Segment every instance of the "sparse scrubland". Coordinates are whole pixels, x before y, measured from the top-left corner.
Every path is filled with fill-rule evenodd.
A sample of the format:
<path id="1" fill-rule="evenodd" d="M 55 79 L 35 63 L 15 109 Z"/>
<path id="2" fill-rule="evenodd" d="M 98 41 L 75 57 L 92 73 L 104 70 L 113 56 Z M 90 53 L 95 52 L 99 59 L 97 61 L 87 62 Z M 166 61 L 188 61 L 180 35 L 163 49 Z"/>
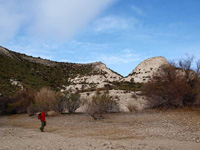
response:
<path id="1" fill-rule="evenodd" d="M 96 121 L 92 119 L 85 114 L 70 114 L 72 115 L 65 114 L 52 117 L 46 117 L 47 125 L 45 128 L 45 132 L 40 132 L 39 128 L 40 126 L 40 122 L 36 116 L 29 116 L 25 114 L 18 115 L 4 116 L 0 116 L 0 149 L 18 150 L 27 149 L 36 149 L 47 150 L 51 149 L 74 150 L 108 150 L 112 149 L 121 150 L 184 150 L 198 150 L 200 142 L 200 110 L 196 108 L 177 108 L 179 109 L 167 110 L 160 110 L 156 109 L 152 110 L 147 110 L 135 113 L 123 113 L 105 114 L 104 118 Z"/>
<path id="2" fill-rule="evenodd" d="M 145 97 L 147 106 L 144 108 L 155 108 L 159 107 L 163 108 L 178 108 L 190 106 L 199 107 L 200 103 L 200 61 L 196 62 L 196 68 L 192 70 L 193 57 L 188 56 L 188 58 L 180 60 L 177 64 L 175 63 L 166 64 L 160 67 L 160 70 L 154 74 L 150 80 L 140 88 L 141 92 L 139 95 L 137 93 L 139 85 L 132 82 L 113 82 L 112 85 L 118 86 L 125 89 L 124 94 L 134 91 L 131 97 L 136 100 L 131 100 L 126 104 L 127 109 L 131 112 L 136 112 L 139 101 L 137 101 L 138 97 L 142 96 Z M 89 114 L 96 120 L 98 116 L 102 117 L 103 113 L 120 112 L 119 105 L 117 101 L 116 95 L 109 95 L 109 90 L 117 90 L 110 87 L 109 85 L 104 88 L 96 89 L 95 95 L 89 97 L 81 98 L 81 92 L 86 92 L 78 90 L 76 91 L 70 90 L 66 90 L 63 92 L 55 91 L 52 87 L 46 88 L 42 88 L 39 90 L 35 90 L 30 88 L 26 89 L 20 90 L 12 96 L 6 97 L 0 97 L 0 115 L 8 114 L 23 113 L 28 113 L 29 115 L 33 115 L 38 112 L 45 110 L 45 111 L 49 111 L 53 110 L 60 113 L 66 113 L 64 112 L 74 113 L 80 107 L 84 105 L 85 112 Z M 128 90 L 131 85 L 133 86 L 132 89 Z"/>
<path id="3" fill-rule="evenodd" d="M 147 83 L 134 83 L 134 80 L 127 81 L 123 80 L 116 81 L 114 80 L 105 82 L 104 87 L 96 88 L 95 83 L 91 82 L 89 88 L 73 89 L 62 88 L 70 84 L 68 78 L 77 75 L 81 77 L 72 81 L 81 81 L 82 85 L 87 84 L 84 75 L 90 75 L 99 74 L 93 68 L 93 64 L 85 65 L 81 65 L 58 63 L 54 62 L 46 65 L 34 62 L 41 60 L 27 61 L 32 57 L 28 57 L 24 60 L 21 55 L 15 54 L 16 59 L 11 60 L 8 56 L 0 55 L 0 66 L 3 71 L 0 72 L 1 89 L 0 106 L 0 125 L 2 128 L 0 130 L 0 149 L 15 149 L 15 146 L 6 144 L 7 140 L 15 143 L 20 149 L 100 149 L 175 149 L 197 149 L 200 139 L 200 59 L 196 64 L 196 69 L 192 68 L 193 57 L 189 57 L 181 60 L 177 63 L 163 64 Z M 42 111 L 55 111 L 56 117 L 47 117 L 47 125 L 45 134 L 41 134 L 38 129 L 40 125 L 35 114 Z M 130 112 L 122 112 L 121 107 L 120 98 L 130 95 L 122 105 Z M 38 142 L 38 138 L 42 141 L 47 143 L 43 148 L 33 143 Z M 99 78 L 106 77 L 106 73 L 101 71 Z M 21 86 L 10 83 L 15 83 L 22 82 Z M 24 137 L 27 142 L 21 142 Z M 43 63 L 50 62 L 46 59 Z M 50 138 L 49 142 L 45 138 Z M 7 66 L 3 63 L 7 62 Z"/>

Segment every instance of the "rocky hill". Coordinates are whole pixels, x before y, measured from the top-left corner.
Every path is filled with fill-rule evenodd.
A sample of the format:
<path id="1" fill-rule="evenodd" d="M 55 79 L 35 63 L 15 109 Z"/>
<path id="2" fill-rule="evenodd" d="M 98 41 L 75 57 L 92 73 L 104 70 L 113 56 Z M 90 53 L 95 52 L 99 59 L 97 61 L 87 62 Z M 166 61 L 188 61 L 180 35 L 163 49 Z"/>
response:
<path id="1" fill-rule="evenodd" d="M 103 87 L 105 83 L 116 81 L 118 81 L 123 77 L 110 69 L 106 67 L 106 65 L 100 62 L 85 64 L 65 63 L 52 61 L 40 58 L 33 57 L 11 51 L 3 47 L 0 47 L 0 95 L 11 95 L 20 89 L 31 87 L 31 88 L 38 89 L 44 86 L 49 86 L 54 89 L 58 91 L 59 90 L 64 90 L 68 88 L 78 89 L 95 88 L 100 86 Z"/>
<path id="2" fill-rule="evenodd" d="M 148 81 L 153 75 L 155 73 L 159 71 L 162 65 L 164 65 L 169 64 L 167 60 L 165 59 L 167 58 L 161 57 L 154 57 L 147 59 L 141 62 L 127 77 L 122 80 L 132 82 L 144 83 L 148 82 Z"/>
<path id="3" fill-rule="evenodd" d="M 50 61 L 50 60 L 29 56 L 11 51 L 3 47 L 0 47 L 0 95 L 11 95 L 17 91 L 21 89 L 26 88 L 40 89 L 42 87 L 47 86 L 57 91 L 62 91 L 70 89 L 75 90 L 79 90 L 83 92 L 89 91 L 93 91 L 97 88 L 107 89 L 135 91 L 140 89 L 143 83 L 147 82 L 149 78 L 151 78 L 153 74 L 159 70 L 161 65 L 168 64 L 167 60 L 163 57 L 155 57 L 147 59 L 142 62 L 125 78 L 120 75 L 112 70 L 106 67 L 106 65 L 101 62 L 90 63 L 88 64 L 83 64 L 69 63 Z"/>
<path id="4" fill-rule="evenodd" d="M 167 60 L 162 57 L 155 57 L 147 59 L 142 62 L 125 78 L 120 75 L 112 70 L 106 67 L 106 65 L 101 62 L 97 62 L 93 63 L 85 64 L 68 63 L 51 61 L 46 59 L 38 58 L 33 57 L 11 51 L 3 47 L 0 47 L 0 96 L 9 96 L 14 94 L 18 91 L 24 89 L 31 88 L 37 90 L 41 89 L 43 87 L 49 87 L 56 91 L 75 90 L 79 90 L 83 99 L 88 98 L 95 94 L 96 89 L 105 90 L 109 90 L 110 95 L 115 101 L 119 103 L 121 111 L 128 111 L 127 104 L 132 103 L 137 107 L 136 109 L 140 110 L 146 107 L 146 102 L 145 97 L 140 95 L 141 88 L 152 76 L 155 72 L 159 71 L 161 65 L 168 64 Z"/>

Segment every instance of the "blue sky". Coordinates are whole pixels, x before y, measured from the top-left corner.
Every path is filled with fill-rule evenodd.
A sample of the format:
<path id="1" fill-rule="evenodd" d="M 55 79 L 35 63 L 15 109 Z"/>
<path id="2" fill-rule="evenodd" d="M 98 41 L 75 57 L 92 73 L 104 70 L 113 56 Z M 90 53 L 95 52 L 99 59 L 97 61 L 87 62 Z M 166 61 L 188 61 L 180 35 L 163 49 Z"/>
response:
<path id="1" fill-rule="evenodd" d="M 184 57 L 186 53 L 194 55 L 196 59 L 200 59 L 200 0 L 83 0 L 28 0 L 0 0 L 0 45 L 1 45 L 14 51 L 37 57 L 40 57 L 56 61 L 72 62 L 77 63 L 87 63 L 101 61 L 110 68 L 124 76 L 128 75 L 140 62 L 150 57 L 163 56 L 170 60 L 176 60 Z"/>

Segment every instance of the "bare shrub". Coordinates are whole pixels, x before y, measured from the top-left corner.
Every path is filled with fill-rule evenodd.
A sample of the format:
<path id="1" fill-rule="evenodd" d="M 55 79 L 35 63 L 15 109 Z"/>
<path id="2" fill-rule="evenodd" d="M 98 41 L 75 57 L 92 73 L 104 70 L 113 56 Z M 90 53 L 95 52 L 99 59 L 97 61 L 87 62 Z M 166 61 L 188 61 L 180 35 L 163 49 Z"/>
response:
<path id="1" fill-rule="evenodd" d="M 68 92 L 69 93 L 65 93 L 65 96 L 66 100 L 65 98 L 66 106 L 66 107 L 69 113 L 74 113 L 76 110 L 77 109 L 81 106 L 81 102 L 80 95 L 78 92 L 74 93 Z"/>
<path id="2" fill-rule="evenodd" d="M 35 95 L 36 92 L 34 90 L 30 89 L 26 89 L 26 90 L 19 91 L 12 97 L 1 97 L 0 100 L 0 114 L 9 114 L 22 113 L 26 113 L 27 111 L 28 106 L 34 101 Z"/>
<path id="3" fill-rule="evenodd" d="M 56 94 L 57 108 L 59 113 L 64 113 L 65 111 L 65 97 L 63 93 L 59 92 L 56 93 Z"/>
<path id="4" fill-rule="evenodd" d="M 73 93 L 73 92 L 69 90 L 70 91 L 64 91 L 66 92 L 62 93 L 57 97 L 58 105 L 59 112 L 65 112 L 65 110 L 68 110 L 69 113 L 73 113 L 82 105 L 80 97 L 80 94 L 77 92 Z"/>
<path id="5" fill-rule="evenodd" d="M 165 65 L 161 67 L 161 71 L 158 73 L 153 75 L 152 79 L 144 86 L 143 93 L 149 100 L 150 103 L 152 107 L 166 106 L 167 107 L 175 107 L 190 106 L 196 104 L 200 86 L 199 82 L 199 78 L 197 74 L 198 72 L 195 71 L 191 69 L 191 65 L 193 60 L 193 57 L 189 57 L 185 60 L 183 59 L 179 61 L 178 69 L 176 66 L 172 65 Z"/>
<path id="6" fill-rule="evenodd" d="M 13 110 L 14 109 L 10 109 L 10 105 L 18 100 L 14 99 L 16 98 L 6 97 L 0 97 L 0 115 L 3 115 L 15 113 Z"/>
<path id="7" fill-rule="evenodd" d="M 48 88 L 43 88 L 38 92 L 37 93 L 35 97 L 35 101 L 29 105 L 28 112 L 31 116 L 32 113 L 34 113 L 42 111 L 48 111 L 53 110 L 57 111 L 57 103 L 55 95 L 55 92 Z"/>
<path id="8" fill-rule="evenodd" d="M 36 93 L 37 92 L 32 89 L 25 89 L 27 90 L 23 90 L 18 92 L 14 95 L 14 97 L 17 101 L 12 104 L 11 106 L 13 110 L 17 113 L 27 113 L 27 109 L 32 102 L 33 104 L 35 97 Z"/>
<path id="9" fill-rule="evenodd" d="M 90 114 L 91 117 L 96 120 L 97 118 L 97 114 L 100 117 L 104 117 L 102 116 L 104 113 L 119 112 L 119 107 L 117 102 L 112 99 L 113 98 L 109 96 L 109 92 L 107 91 L 102 93 L 98 90 L 97 92 L 96 90 L 96 93 L 91 99 L 86 102 L 86 107 L 87 105 L 86 110 L 88 114 Z"/>
<path id="10" fill-rule="evenodd" d="M 29 114 L 29 116 L 35 115 L 34 114 L 39 111 L 38 110 L 37 104 L 33 103 L 31 103 L 27 109 L 27 113 Z"/>
<path id="11" fill-rule="evenodd" d="M 139 98 L 137 98 L 137 100 L 130 99 L 127 104 L 126 106 L 130 112 L 136 112 L 146 109 L 148 106 L 148 102 L 145 98 L 141 97 Z"/>
<path id="12" fill-rule="evenodd" d="M 131 112 L 136 112 L 137 111 L 137 107 L 135 103 L 133 101 L 129 101 L 127 105 L 128 110 Z"/>

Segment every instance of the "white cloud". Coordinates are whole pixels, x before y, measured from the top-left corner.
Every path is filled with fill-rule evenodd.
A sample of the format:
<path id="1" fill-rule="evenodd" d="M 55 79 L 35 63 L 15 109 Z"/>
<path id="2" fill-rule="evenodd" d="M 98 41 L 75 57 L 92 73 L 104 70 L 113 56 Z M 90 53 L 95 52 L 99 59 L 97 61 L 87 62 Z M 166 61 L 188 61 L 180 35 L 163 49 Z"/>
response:
<path id="1" fill-rule="evenodd" d="M 49 37 L 50 36 L 63 39 L 64 38 L 68 39 L 78 32 L 81 29 L 92 19 L 96 16 L 107 6 L 113 2 L 115 1 L 113 0 L 61 0 L 46 0 L 44 1 L 38 0 L 39 5 L 37 5 L 37 9 L 36 20 L 32 29 L 33 33 L 35 33 L 35 32 L 39 35 L 45 36 Z"/>
<path id="2" fill-rule="evenodd" d="M 123 18 L 119 16 L 106 16 L 102 18 L 100 18 L 94 23 L 95 31 L 98 32 L 113 32 L 123 30 L 129 29 L 130 27 L 136 25 L 134 24 L 138 23 L 138 20 L 134 18 Z"/>
<path id="3" fill-rule="evenodd" d="M 124 64 L 133 62 L 137 61 L 141 59 L 139 55 L 133 52 L 129 49 L 125 49 L 120 52 L 121 53 L 115 54 L 104 54 L 99 56 L 98 59 L 99 59 L 103 62 L 109 65 L 114 64 Z"/>
<path id="4" fill-rule="evenodd" d="M 12 39 L 23 28 L 23 31 L 30 36 L 34 35 L 36 39 L 51 39 L 56 40 L 54 39 L 62 40 L 71 38 L 73 36 L 100 13 L 104 9 L 111 4 L 117 0 L 56 0 L 29 0 L 27 3 L 27 0 L 0 0 L 0 19 L 1 17 L 0 27 L 1 41 L 4 40 Z"/>
<path id="5" fill-rule="evenodd" d="M 16 41 L 13 43 L 9 43 L 7 46 L 5 43 L 5 47 L 13 51 L 26 54 L 26 55 L 36 57 L 40 57 L 46 59 L 54 60 L 55 58 L 55 52 L 48 49 L 52 49 L 57 46 L 55 45 L 51 45 L 47 43 L 43 43 L 33 42 L 29 43 L 26 41 L 24 42 L 22 38 L 18 41 L 23 41 L 23 42 L 20 42 Z M 18 44 L 16 45 L 15 43 L 16 43 Z"/>
<path id="6" fill-rule="evenodd" d="M 143 10 L 139 8 L 134 5 L 130 7 L 132 8 L 131 9 L 136 13 L 141 16 L 144 16 L 145 14 Z"/>
<path id="7" fill-rule="evenodd" d="M 94 43 L 90 41 L 91 42 L 83 42 L 75 40 L 71 40 L 73 41 L 69 41 L 68 44 L 72 49 L 76 49 L 89 50 L 96 50 L 94 51 L 99 50 L 107 49 L 108 48 L 108 44 L 106 43 L 100 44 L 98 43 Z"/>
<path id="8" fill-rule="evenodd" d="M 142 56 L 139 56 L 141 55 L 134 52 L 130 49 L 125 49 L 117 53 L 109 53 L 111 54 L 105 53 L 94 53 L 90 54 L 90 55 L 87 60 L 83 61 L 78 61 L 78 63 L 85 63 L 98 62 L 100 61 L 106 64 L 107 65 L 108 65 L 125 64 L 133 62 L 135 62 L 142 59 Z M 94 59 L 91 59 L 92 58 Z"/>
<path id="9" fill-rule="evenodd" d="M 17 11 L 16 10 L 17 7 L 15 6 L 13 1 L 0 1 L 0 20 L 1 18 L 0 25 L 0 42 L 4 42 L 11 39 L 16 35 L 22 24 L 22 20 L 24 19 L 24 15 Z"/>

